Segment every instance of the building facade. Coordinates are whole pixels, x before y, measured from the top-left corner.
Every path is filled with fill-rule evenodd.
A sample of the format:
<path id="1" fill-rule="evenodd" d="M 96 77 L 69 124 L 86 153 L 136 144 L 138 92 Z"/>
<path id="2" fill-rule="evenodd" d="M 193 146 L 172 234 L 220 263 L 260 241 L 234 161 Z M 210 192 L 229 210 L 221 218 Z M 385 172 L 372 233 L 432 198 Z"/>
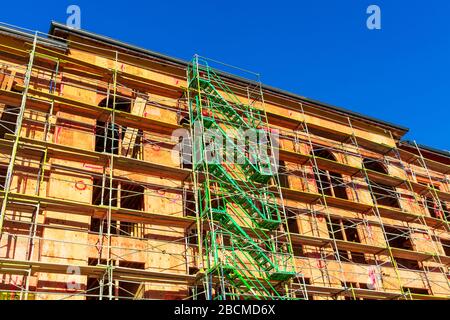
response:
<path id="1" fill-rule="evenodd" d="M 406 128 L 276 89 L 218 70 L 210 60 L 195 55 L 192 61 L 179 60 L 57 23 L 52 23 L 49 34 L 34 34 L 8 26 L 0 26 L 0 193 L 2 201 L 0 220 L 0 299 L 364 299 L 448 299 L 450 295 L 449 276 L 450 250 L 449 216 L 450 194 L 450 154 L 404 140 Z"/>

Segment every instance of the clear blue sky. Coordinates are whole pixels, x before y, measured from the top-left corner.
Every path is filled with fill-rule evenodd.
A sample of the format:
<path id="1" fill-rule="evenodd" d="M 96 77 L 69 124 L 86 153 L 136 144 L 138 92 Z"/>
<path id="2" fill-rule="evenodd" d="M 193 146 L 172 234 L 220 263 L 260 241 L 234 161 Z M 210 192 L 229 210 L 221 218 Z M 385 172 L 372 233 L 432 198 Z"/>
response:
<path id="1" fill-rule="evenodd" d="M 405 137 L 436 148 L 450 150 L 449 132 L 450 102 L 450 0 L 411 1 L 401 0 L 324 0 L 272 1 L 265 3 L 261 1 L 224 1 L 220 5 L 213 1 L 41 1 L 4 1 L 0 15 L 0 21 L 46 32 L 52 19 L 63 23 L 67 20 L 66 7 L 72 3 L 81 7 L 81 28 L 182 59 L 189 59 L 196 53 L 260 73 L 264 83 L 311 98 L 332 104 L 410 128 L 410 133 Z M 382 29 L 371 31 L 366 28 L 366 9 L 371 3 L 381 7 Z"/>

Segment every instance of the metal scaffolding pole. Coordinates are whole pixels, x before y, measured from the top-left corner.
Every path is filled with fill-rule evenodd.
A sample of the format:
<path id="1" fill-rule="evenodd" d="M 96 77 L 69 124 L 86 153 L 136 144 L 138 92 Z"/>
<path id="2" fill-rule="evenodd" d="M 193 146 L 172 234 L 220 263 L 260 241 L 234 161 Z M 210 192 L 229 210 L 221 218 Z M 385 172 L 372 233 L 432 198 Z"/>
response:
<path id="1" fill-rule="evenodd" d="M 24 89 L 22 93 L 22 97 L 20 109 L 19 113 L 17 117 L 14 142 L 12 147 L 11 156 L 6 175 L 5 180 L 4 196 L 1 208 L 0 215 L 0 237 L 3 230 L 4 220 L 6 212 L 12 179 L 13 175 L 14 167 L 18 149 L 22 126 L 22 122 L 25 110 L 26 103 L 33 65 L 37 42 L 38 36 L 36 31 L 34 36 L 33 45 L 31 50 L 28 64 L 25 76 L 24 85 Z"/>

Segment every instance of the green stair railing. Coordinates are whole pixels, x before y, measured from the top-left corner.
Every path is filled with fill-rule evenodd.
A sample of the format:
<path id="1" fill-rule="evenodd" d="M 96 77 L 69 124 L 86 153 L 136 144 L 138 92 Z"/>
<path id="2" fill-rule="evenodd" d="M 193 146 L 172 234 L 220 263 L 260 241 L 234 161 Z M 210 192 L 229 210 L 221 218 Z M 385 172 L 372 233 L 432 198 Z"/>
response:
<path id="1" fill-rule="evenodd" d="M 223 295 L 233 298 L 254 299 L 288 299 L 289 295 L 274 288 L 271 281 L 285 282 L 295 276 L 293 266 L 287 266 L 292 256 L 276 244 L 272 233 L 282 225 L 278 204 L 273 193 L 269 191 L 267 184 L 274 176 L 268 155 L 263 159 L 258 152 L 258 146 L 250 143 L 244 150 L 235 143 L 236 136 L 226 132 L 224 128 L 252 130 L 259 134 L 263 125 L 262 112 L 240 102 L 232 91 L 205 62 L 201 67 L 197 56 L 187 71 L 189 92 L 194 91 L 194 99 L 189 99 L 191 128 L 200 123 L 202 129 L 215 129 L 225 141 L 227 146 L 225 153 L 228 162 L 229 158 L 228 150 L 233 150 L 233 159 L 236 154 L 239 160 L 233 171 L 225 162 L 206 160 L 206 152 L 221 152 L 225 150 L 215 150 L 214 142 L 206 140 L 205 133 L 193 130 L 201 156 L 194 158 L 193 169 L 203 181 L 202 187 L 198 192 L 198 201 L 201 219 L 213 221 L 221 227 L 217 230 L 213 227 L 204 240 L 207 257 L 213 256 L 213 261 L 207 260 L 209 274 L 217 273 L 227 279 L 227 284 L 234 292 L 224 290 Z M 216 236 L 225 232 L 230 236 L 231 246 L 218 246 Z M 222 197 L 220 205 L 211 205 L 218 197 Z"/>

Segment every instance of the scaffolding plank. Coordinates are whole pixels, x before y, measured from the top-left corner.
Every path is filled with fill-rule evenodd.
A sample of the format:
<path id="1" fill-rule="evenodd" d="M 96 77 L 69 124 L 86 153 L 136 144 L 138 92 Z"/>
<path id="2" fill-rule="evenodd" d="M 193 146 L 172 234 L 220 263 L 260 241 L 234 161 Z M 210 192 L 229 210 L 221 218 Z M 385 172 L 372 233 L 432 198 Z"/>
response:
<path id="1" fill-rule="evenodd" d="M 55 109 L 76 115 L 89 116 L 95 118 L 99 118 L 103 115 L 112 113 L 112 109 L 82 102 L 58 95 L 29 88 L 28 97 L 26 108 L 30 108 L 44 112 L 48 112 L 51 103 L 53 100 Z M 172 134 L 174 130 L 183 128 L 182 126 L 167 122 L 156 120 L 141 116 L 121 111 L 115 111 L 115 123 L 124 126 L 161 133 Z M 2 89 L 0 89 L 0 103 L 15 105 L 19 105 L 23 94 Z M 23 86 L 17 85 L 15 89 L 22 90 Z"/>
<path id="2" fill-rule="evenodd" d="M 293 244 L 306 245 L 321 247 L 329 243 L 331 243 L 332 239 L 327 238 L 323 238 L 295 233 L 290 233 L 291 240 Z"/>
<path id="3" fill-rule="evenodd" d="M 389 175 L 371 170 L 366 168 L 367 174 L 371 182 L 373 182 L 377 183 L 394 187 L 398 186 L 407 181 L 404 181 L 406 180 L 400 178 Z"/>
<path id="4" fill-rule="evenodd" d="M 429 189 L 431 193 L 435 192 L 439 198 L 445 201 L 450 202 L 450 193 L 445 192 L 440 190 L 438 190 L 434 188 L 429 188 Z"/>
<path id="5" fill-rule="evenodd" d="M 51 57 L 59 59 L 63 65 L 72 65 L 76 67 L 80 67 L 87 68 L 93 71 L 95 71 L 103 75 L 111 75 L 114 70 L 91 63 L 56 51 L 45 48 L 41 46 L 37 46 L 37 52 L 43 54 L 47 55 Z M 118 80 L 122 83 L 130 83 L 132 84 L 138 82 L 152 88 L 158 88 L 163 89 L 170 92 L 174 92 L 178 96 L 184 92 L 184 88 L 178 84 L 170 84 L 161 82 L 137 75 L 132 74 L 118 69 Z"/>
<path id="6" fill-rule="evenodd" d="M 57 158 L 69 160 L 76 160 L 85 161 L 94 164 L 107 164 L 111 158 L 111 154 L 81 149 L 59 144 L 28 138 L 21 137 L 19 142 L 21 146 L 28 147 L 34 147 L 39 146 L 48 149 L 48 155 Z M 146 173 L 150 174 L 152 173 L 158 176 L 183 181 L 191 174 L 190 170 L 160 164 L 142 160 L 115 155 L 113 155 L 114 167 L 117 169 L 128 170 L 132 169 L 136 172 Z M 6 133 L 5 138 L 13 140 L 14 136 Z M 5 139 L 4 141 L 0 140 L 4 144 L 6 144 Z"/>
<path id="7" fill-rule="evenodd" d="M 385 254 L 384 250 L 387 249 L 384 247 L 371 245 L 360 243 L 336 239 L 336 245 L 338 249 L 343 250 L 362 253 L 373 254 Z"/>
<path id="8" fill-rule="evenodd" d="M 372 209 L 373 206 L 366 204 L 349 200 L 325 195 L 325 200 L 326 198 L 327 205 L 331 205 L 335 207 L 344 209 L 363 213 L 368 211 Z"/>
<path id="9" fill-rule="evenodd" d="M 347 175 L 352 176 L 359 172 L 361 168 L 356 167 L 345 164 L 335 161 L 319 157 L 315 157 L 317 165 L 320 169 Z"/>
<path id="10" fill-rule="evenodd" d="M 99 264 L 95 266 L 81 265 L 54 263 L 50 262 L 21 260 L 0 258 L 0 273 L 6 272 L 10 273 L 15 271 L 20 272 L 23 274 L 30 270 L 33 272 L 52 273 L 63 274 L 73 274 L 68 270 L 73 270 L 73 268 L 79 268 L 80 275 L 83 275 L 97 277 L 102 277 L 108 269 L 108 266 Z M 159 280 L 165 282 L 172 282 L 182 284 L 189 284 L 194 282 L 196 276 L 186 274 L 163 271 L 153 271 L 138 269 L 127 268 L 118 266 L 113 266 L 113 275 L 118 278 L 129 279 L 133 279 L 137 281 L 155 281 Z"/>
<path id="11" fill-rule="evenodd" d="M 20 194 L 11 192 L 9 198 L 9 202 L 8 206 L 14 207 L 14 202 L 17 202 L 20 208 L 26 203 L 33 205 L 40 203 L 41 209 L 69 213 L 79 215 L 84 215 L 96 217 L 105 217 L 109 209 L 109 206 L 99 206 L 81 202 L 62 199 L 51 198 L 47 197 L 24 194 Z M 195 223 L 195 217 L 185 217 L 147 212 L 122 208 L 112 207 L 111 210 L 112 217 L 118 220 L 133 222 L 167 226 L 186 228 Z M 0 191 L 0 199 L 4 199 L 4 191 Z"/>
<path id="12" fill-rule="evenodd" d="M 283 196 L 287 199 L 303 201 L 308 203 L 312 203 L 315 202 L 320 199 L 321 196 L 319 194 L 308 192 L 298 190 L 282 187 L 281 188 L 281 189 Z M 278 191 L 277 188 L 271 187 L 270 190 L 274 192 Z"/>
<path id="13" fill-rule="evenodd" d="M 303 165 L 304 164 L 309 161 L 311 157 L 297 152 L 295 152 L 280 148 L 278 151 L 280 160 L 287 161 Z"/>

